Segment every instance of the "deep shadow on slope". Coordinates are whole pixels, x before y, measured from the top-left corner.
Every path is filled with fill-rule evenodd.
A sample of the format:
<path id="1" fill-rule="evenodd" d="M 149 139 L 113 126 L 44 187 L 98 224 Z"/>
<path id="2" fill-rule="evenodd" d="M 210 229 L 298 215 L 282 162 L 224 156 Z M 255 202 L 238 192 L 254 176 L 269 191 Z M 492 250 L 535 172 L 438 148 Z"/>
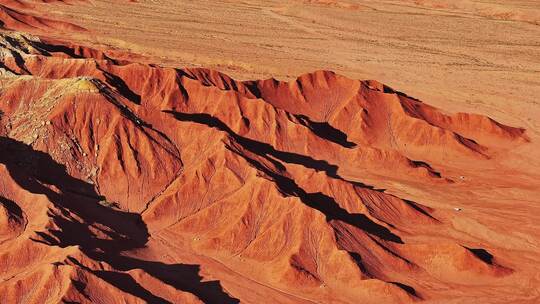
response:
<path id="1" fill-rule="evenodd" d="M 326 216 L 327 221 L 339 220 L 380 238 L 384 240 L 399 243 L 403 243 L 400 237 L 393 233 L 385 227 L 374 222 L 363 214 L 351 214 L 341 207 L 333 198 L 322 193 L 308 193 L 297 184 L 294 180 L 267 167 L 232 145 L 228 145 L 229 149 L 244 158 L 247 162 L 270 178 L 277 186 L 280 191 L 285 195 L 298 197 L 304 204 L 321 212 Z M 243 137 L 235 133 L 224 123 L 217 118 L 205 113 L 191 114 L 169 111 L 165 111 L 172 114 L 177 120 L 199 123 L 225 132 L 242 148 L 256 155 L 263 157 L 274 165 L 282 173 L 286 171 L 282 163 L 274 159 L 275 158 L 288 163 L 298 164 L 319 171 L 325 171 L 330 177 L 341 178 L 336 174 L 338 166 L 330 165 L 325 161 L 315 160 L 310 157 L 294 153 L 279 151 L 268 144 Z"/>
<path id="2" fill-rule="evenodd" d="M 254 151 L 258 154 L 274 157 L 284 162 L 294 164 L 301 165 L 319 172 L 323 172 L 330 177 L 341 180 L 362 188 L 384 192 L 384 189 L 376 189 L 373 186 L 354 181 L 346 180 L 337 174 L 338 166 L 331 164 L 324 160 L 318 160 L 306 155 L 302 155 L 297 153 L 281 151 L 277 150 L 269 144 L 250 139 L 239 135 L 230 129 L 227 125 L 217 118 L 205 113 L 185 113 L 166 110 L 163 112 L 171 114 L 179 121 L 193 122 L 211 127 L 225 132 L 237 142 L 250 151 Z M 279 169 L 284 169 L 283 165 L 278 162 L 273 162 Z"/>
<path id="3" fill-rule="evenodd" d="M 134 92 L 129 87 L 122 78 L 112 73 L 106 71 L 98 67 L 98 69 L 102 72 L 105 77 L 108 84 L 113 87 L 123 96 L 128 100 L 137 105 L 141 105 L 141 96 Z"/>
<path id="4" fill-rule="evenodd" d="M 207 76 L 210 71 L 203 68 L 195 68 L 188 72 L 185 70 L 177 69 L 177 73 L 180 78 L 185 77 L 197 81 L 204 86 L 213 86 L 222 90 L 230 91 L 231 90 L 248 98 L 255 98 L 264 100 L 264 97 L 259 88 L 256 81 L 247 81 L 243 82 L 239 85 L 235 80 L 224 74 L 218 72 L 217 80 Z M 356 144 L 347 140 L 348 137 L 346 133 L 334 127 L 327 122 L 320 122 L 311 120 L 308 116 L 300 114 L 292 114 L 287 111 L 287 115 L 291 116 L 291 118 L 307 128 L 317 136 L 323 139 L 334 143 L 340 145 L 345 148 L 352 148 L 356 146 Z M 187 93 L 182 85 L 178 86 L 186 98 Z"/>
<path id="5" fill-rule="evenodd" d="M 12 139 L 0 137 L 0 163 L 6 166 L 11 176 L 19 186 L 30 192 L 47 196 L 53 205 L 47 212 L 58 229 L 51 228 L 45 232 L 36 232 L 37 237 L 32 240 L 51 246 L 79 246 L 80 250 L 90 258 L 108 263 L 116 270 L 125 271 L 136 269 L 141 269 L 162 282 L 182 291 L 191 292 L 205 302 L 214 303 L 238 303 L 238 301 L 225 293 L 217 281 L 201 282 L 198 265 L 172 264 L 142 260 L 121 255 L 122 252 L 144 247 L 149 237 L 147 228 L 139 214 L 127 212 L 103 206 L 99 203 L 105 198 L 96 193 L 93 186 L 69 175 L 64 166 L 57 163 L 46 153 L 33 150 L 30 146 Z M 73 258 L 66 262 L 78 265 L 118 288 L 149 303 L 170 303 L 140 286 L 128 273 L 92 269 Z M 91 228 L 107 235 L 106 239 L 98 237 Z M 54 186 L 60 190 L 56 192 L 45 185 Z M 80 281 L 76 287 L 82 285 Z"/>
<path id="6" fill-rule="evenodd" d="M 308 128 L 314 133 L 321 138 L 332 142 L 340 145 L 346 148 L 352 148 L 356 146 L 356 144 L 347 140 L 347 134 L 340 130 L 333 127 L 327 122 L 320 122 L 312 121 L 308 116 L 302 115 L 295 115 L 301 124 Z"/>
<path id="7" fill-rule="evenodd" d="M 187 121 L 205 125 L 225 132 L 230 135 L 233 139 L 247 149 L 261 155 L 269 155 L 288 163 L 297 164 L 319 171 L 324 172 L 329 176 L 336 178 L 340 178 L 337 174 L 338 167 L 323 160 L 317 160 L 307 156 L 295 153 L 281 151 L 277 150 L 269 144 L 257 141 L 238 135 L 233 131 L 224 123 L 220 120 L 206 113 L 200 113 L 192 114 L 169 111 L 164 111 L 167 113 L 173 114 L 175 118 L 181 121 Z M 281 165 L 279 165 L 283 169 L 285 168 Z"/>

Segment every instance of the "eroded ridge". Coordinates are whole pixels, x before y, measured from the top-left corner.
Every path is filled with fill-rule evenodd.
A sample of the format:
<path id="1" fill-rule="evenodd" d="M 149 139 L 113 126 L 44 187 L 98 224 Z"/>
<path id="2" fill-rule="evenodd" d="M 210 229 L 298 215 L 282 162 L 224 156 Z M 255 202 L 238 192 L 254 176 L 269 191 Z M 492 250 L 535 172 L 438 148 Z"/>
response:
<path id="1" fill-rule="evenodd" d="M 453 192 L 461 181 L 455 173 L 463 164 L 478 169 L 505 155 L 510 147 L 529 143 L 525 129 L 504 125 L 480 114 L 448 114 L 377 82 L 353 80 L 325 70 L 303 75 L 291 83 L 277 80 L 239 81 L 212 70 L 164 68 L 124 59 L 133 57 L 4 30 L 1 34 L 2 51 L 0 108 L 2 112 L 0 150 L 0 266 L 0 298 L 1 302 L 95 302 L 98 298 L 112 304 L 119 297 L 130 303 L 210 303 L 267 302 L 292 303 L 326 301 L 349 303 L 398 303 L 440 299 L 442 291 L 458 284 L 473 286 L 479 281 L 495 286 L 515 274 L 512 263 L 481 245 L 491 245 L 454 232 L 449 214 L 419 200 L 413 201 L 400 185 Z M 459 200 L 459 194 L 447 198 Z"/>

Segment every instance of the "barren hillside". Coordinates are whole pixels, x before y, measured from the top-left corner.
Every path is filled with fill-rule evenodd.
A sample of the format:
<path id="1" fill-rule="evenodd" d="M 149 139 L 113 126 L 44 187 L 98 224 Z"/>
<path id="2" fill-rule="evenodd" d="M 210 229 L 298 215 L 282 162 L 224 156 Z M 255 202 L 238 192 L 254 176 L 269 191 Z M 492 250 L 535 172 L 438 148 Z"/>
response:
<path id="1" fill-rule="evenodd" d="M 537 303 L 540 299 L 540 229 L 538 117 L 538 40 L 531 39 L 538 30 L 537 7 L 530 1 L 502 1 L 492 6 L 471 1 L 383 1 L 375 5 L 362 1 L 264 1 L 185 2 L 181 1 L 49 1 L 1 0 L 0 118 L 0 303 Z"/>

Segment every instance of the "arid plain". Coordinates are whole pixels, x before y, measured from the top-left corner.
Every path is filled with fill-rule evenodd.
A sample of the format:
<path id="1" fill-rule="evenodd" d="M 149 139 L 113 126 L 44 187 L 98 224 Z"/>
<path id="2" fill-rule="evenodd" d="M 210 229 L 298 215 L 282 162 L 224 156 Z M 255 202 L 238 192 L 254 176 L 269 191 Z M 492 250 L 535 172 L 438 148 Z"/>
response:
<path id="1" fill-rule="evenodd" d="M 540 291 L 540 5 L 535 1 L 441 1 L 419 0 L 360 1 L 156 1 L 0 0 L 1 41 L 0 82 L 0 303 L 473 303 L 539 303 Z"/>

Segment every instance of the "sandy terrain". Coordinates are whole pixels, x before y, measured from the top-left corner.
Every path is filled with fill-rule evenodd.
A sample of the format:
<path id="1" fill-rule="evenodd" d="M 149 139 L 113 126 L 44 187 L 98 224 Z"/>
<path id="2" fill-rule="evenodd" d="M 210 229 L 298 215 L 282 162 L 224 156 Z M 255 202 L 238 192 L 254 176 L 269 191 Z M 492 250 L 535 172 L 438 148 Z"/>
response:
<path id="1" fill-rule="evenodd" d="M 412 303 L 538 303 L 540 299 L 540 103 L 540 6 L 533 1 L 349 1 L 164 1 L 0 0 L 0 116 L 0 303 Z"/>
<path id="2" fill-rule="evenodd" d="M 328 69 L 356 79 L 376 79 L 411 95 L 451 111 L 470 111 L 489 114 L 494 117 L 540 131 L 540 125 L 536 119 L 540 114 L 537 97 L 540 93 L 539 73 L 540 69 L 540 9 L 536 1 L 418 1 L 286 1 L 208 1 L 140 1 L 126 5 L 124 1 L 107 1 L 93 0 L 87 5 L 56 5 L 50 14 L 91 29 L 95 36 L 90 41 L 131 50 L 152 56 L 153 61 L 170 66 L 197 66 L 217 69 L 239 79 L 257 79 L 273 77 L 280 79 L 292 79 L 301 74 L 321 69 Z"/>

